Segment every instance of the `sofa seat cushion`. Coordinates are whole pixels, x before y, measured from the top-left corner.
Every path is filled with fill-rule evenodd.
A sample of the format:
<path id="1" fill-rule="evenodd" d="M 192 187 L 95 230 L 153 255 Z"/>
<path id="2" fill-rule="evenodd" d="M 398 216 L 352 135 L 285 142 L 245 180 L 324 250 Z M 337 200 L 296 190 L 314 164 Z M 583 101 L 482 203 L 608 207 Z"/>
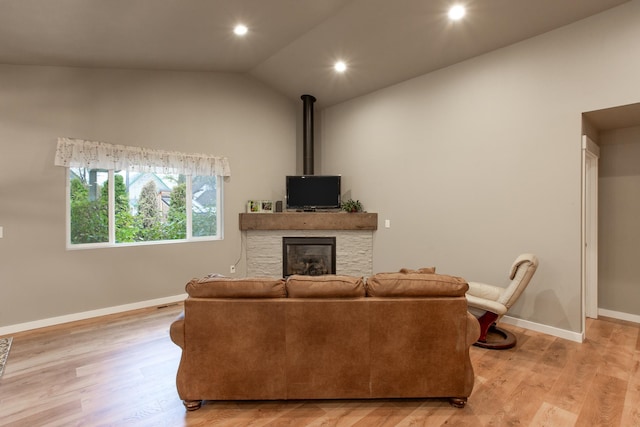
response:
<path id="1" fill-rule="evenodd" d="M 468 285 L 466 281 L 459 277 L 438 274 L 422 273 L 400 273 L 378 273 L 368 278 L 366 286 L 367 295 L 371 297 L 443 297 L 464 296 L 468 289 Z"/>
<path id="2" fill-rule="evenodd" d="M 190 297 L 203 298 L 282 298 L 286 297 L 285 279 L 271 278 L 257 278 L 255 277 L 247 278 L 206 277 L 201 279 L 192 279 L 186 286 L 186 291 Z"/>
<path id="3" fill-rule="evenodd" d="M 286 281 L 287 293 L 290 298 L 350 298 L 365 297 L 366 293 L 363 278 L 343 275 L 324 275 L 320 276 L 290 275 Z"/>

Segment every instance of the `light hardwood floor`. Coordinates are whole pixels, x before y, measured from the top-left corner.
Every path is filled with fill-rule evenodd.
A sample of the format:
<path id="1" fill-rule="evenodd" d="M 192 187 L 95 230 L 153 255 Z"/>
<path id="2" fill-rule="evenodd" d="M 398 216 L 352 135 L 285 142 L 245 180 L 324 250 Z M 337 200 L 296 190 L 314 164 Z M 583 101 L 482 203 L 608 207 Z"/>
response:
<path id="1" fill-rule="evenodd" d="M 0 425 L 5 426 L 361 426 L 625 426 L 640 426 L 640 325 L 610 319 L 588 320 L 587 342 L 580 344 L 511 326 L 506 327 L 517 334 L 519 341 L 515 350 L 493 351 L 472 347 L 471 354 L 476 376 L 475 388 L 465 409 L 455 409 L 442 399 L 311 401 L 206 402 L 200 410 L 187 413 L 177 395 L 175 387 L 175 376 L 181 350 L 171 342 L 168 335 L 169 325 L 182 309 L 181 304 L 167 307 L 147 309 L 16 334 L 0 386 Z"/>

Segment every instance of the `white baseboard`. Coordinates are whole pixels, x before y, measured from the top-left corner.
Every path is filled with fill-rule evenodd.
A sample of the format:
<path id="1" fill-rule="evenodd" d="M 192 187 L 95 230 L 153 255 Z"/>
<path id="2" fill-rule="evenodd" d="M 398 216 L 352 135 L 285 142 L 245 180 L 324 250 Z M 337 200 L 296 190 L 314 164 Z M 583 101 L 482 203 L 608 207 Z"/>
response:
<path id="1" fill-rule="evenodd" d="M 598 314 L 603 316 L 613 318 L 615 319 L 628 321 L 640 324 L 640 315 L 637 315 L 628 313 L 620 312 L 598 308 Z"/>
<path id="2" fill-rule="evenodd" d="M 583 334 L 579 332 L 575 332 L 553 327 L 546 325 L 524 320 L 507 316 L 505 316 L 499 321 L 512 325 L 539 332 L 565 339 L 581 343 L 584 341 Z"/>
<path id="3" fill-rule="evenodd" d="M 0 327 L 0 336 L 7 335 L 19 332 L 51 326 L 81 320 L 129 311 L 144 308 L 184 301 L 188 295 L 182 294 L 173 296 L 144 301 L 83 312 L 60 316 L 23 323 Z"/>

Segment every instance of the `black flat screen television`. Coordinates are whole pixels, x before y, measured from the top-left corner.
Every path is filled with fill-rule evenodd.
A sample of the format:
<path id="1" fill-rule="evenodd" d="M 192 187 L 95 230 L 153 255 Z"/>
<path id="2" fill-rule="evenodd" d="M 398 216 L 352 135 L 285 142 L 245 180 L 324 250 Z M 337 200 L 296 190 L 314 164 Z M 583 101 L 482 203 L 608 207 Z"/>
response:
<path id="1" fill-rule="evenodd" d="M 297 175 L 297 176 L 286 176 L 286 206 L 287 210 L 300 210 L 304 211 L 327 210 L 339 210 L 341 206 L 341 176 L 337 175 Z"/>

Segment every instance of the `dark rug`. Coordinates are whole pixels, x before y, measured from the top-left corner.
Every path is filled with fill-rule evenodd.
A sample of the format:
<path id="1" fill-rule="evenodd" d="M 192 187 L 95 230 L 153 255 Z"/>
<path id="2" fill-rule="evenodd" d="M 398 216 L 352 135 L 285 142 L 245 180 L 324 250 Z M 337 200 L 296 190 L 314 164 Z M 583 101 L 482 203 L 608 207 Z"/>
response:
<path id="1" fill-rule="evenodd" d="M 9 353 L 12 341 L 12 336 L 7 338 L 0 338 L 0 377 L 2 376 L 4 369 Z"/>

